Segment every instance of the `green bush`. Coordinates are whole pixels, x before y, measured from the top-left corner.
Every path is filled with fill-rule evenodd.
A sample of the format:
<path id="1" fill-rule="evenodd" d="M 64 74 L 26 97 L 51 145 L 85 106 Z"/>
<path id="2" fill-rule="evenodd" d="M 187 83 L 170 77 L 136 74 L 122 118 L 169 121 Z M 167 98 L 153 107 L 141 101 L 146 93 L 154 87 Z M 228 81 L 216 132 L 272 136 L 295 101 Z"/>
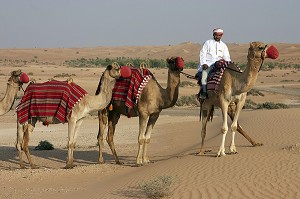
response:
<path id="1" fill-rule="evenodd" d="M 44 141 L 40 141 L 38 145 L 38 146 L 35 147 L 35 150 L 53 150 L 54 148 L 52 144 L 46 140 Z"/>
<path id="2" fill-rule="evenodd" d="M 175 105 L 178 106 L 199 106 L 199 102 L 196 95 L 194 94 L 195 95 L 186 96 L 182 96 L 177 99 L 179 100 L 177 100 Z"/>
<path id="3" fill-rule="evenodd" d="M 264 96 L 264 94 L 258 90 L 254 89 L 251 89 L 248 93 L 247 91 L 247 95 L 256 96 Z"/>
<path id="4" fill-rule="evenodd" d="M 285 104 L 281 103 L 268 102 L 264 102 L 266 103 L 260 104 L 257 105 L 257 109 L 286 109 L 289 107 Z"/>
<path id="5" fill-rule="evenodd" d="M 187 86 L 194 87 L 199 85 L 193 82 L 187 81 L 183 81 L 179 83 L 181 84 L 178 86 L 183 87 L 189 87 Z"/>

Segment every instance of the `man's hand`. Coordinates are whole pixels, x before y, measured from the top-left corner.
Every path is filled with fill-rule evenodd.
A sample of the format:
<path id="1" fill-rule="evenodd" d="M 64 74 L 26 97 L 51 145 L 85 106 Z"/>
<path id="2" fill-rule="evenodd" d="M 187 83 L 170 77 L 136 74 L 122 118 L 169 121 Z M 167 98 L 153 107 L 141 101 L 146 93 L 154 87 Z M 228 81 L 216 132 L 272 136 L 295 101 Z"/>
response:
<path id="1" fill-rule="evenodd" d="M 203 64 L 202 67 L 203 70 L 205 70 L 209 67 L 208 66 L 207 64 Z"/>

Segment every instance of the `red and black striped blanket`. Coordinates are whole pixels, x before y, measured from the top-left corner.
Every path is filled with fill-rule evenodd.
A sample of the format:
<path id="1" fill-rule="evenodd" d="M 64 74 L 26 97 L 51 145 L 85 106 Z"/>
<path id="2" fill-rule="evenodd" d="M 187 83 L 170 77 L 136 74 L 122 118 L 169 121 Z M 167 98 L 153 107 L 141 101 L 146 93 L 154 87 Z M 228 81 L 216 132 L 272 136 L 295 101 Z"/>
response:
<path id="1" fill-rule="evenodd" d="M 143 89 L 151 78 L 154 78 L 153 74 L 147 69 L 143 68 L 139 68 L 131 67 L 131 76 L 126 78 L 120 77 L 122 78 L 117 79 L 114 87 L 112 96 L 112 100 L 120 101 L 124 101 L 128 109 L 132 109 L 137 102 Z M 96 91 L 96 96 L 101 90 L 101 78 L 100 80 Z"/>
<path id="2" fill-rule="evenodd" d="M 25 93 L 16 109 L 19 120 L 21 124 L 27 121 L 33 117 L 53 117 L 57 119 L 62 123 L 66 122 L 68 117 L 76 103 L 78 103 L 87 93 L 85 90 L 73 82 L 51 80 L 47 82 L 41 83 L 34 83 L 29 85 L 26 89 Z"/>
<path id="3" fill-rule="evenodd" d="M 127 78 L 121 78 L 116 81 L 115 86 L 113 90 L 113 93 L 112 100 L 116 100 L 125 101 L 125 105 L 129 108 L 127 109 L 132 109 L 137 102 L 143 89 L 147 84 L 150 79 L 153 78 L 153 74 L 147 69 L 141 68 L 142 69 L 138 68 L 131 67 L 131 76 Z"/>
<path id="4" fill-rule="evenodd" d="M 234 63 L 230 61 L 220 60 L 215 63 L 212 70 L 211 70 L 209 75 L 207 79 L 207 90 L 209 90 L 217 92 L 219 91 L 219 88 L 222 77 L 225 70 L 226 69 L 230 69 L 238 72 L 242 72 L 242 70 L 235 64 L 231 64 Z M 231 66 L 230 68 L 228 67 Z"/>

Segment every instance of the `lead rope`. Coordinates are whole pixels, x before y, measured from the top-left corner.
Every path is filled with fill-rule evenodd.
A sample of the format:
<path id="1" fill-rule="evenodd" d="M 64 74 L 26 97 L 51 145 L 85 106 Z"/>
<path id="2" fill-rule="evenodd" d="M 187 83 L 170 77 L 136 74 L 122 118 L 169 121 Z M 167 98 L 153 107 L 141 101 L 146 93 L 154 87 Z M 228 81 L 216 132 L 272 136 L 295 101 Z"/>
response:
<path id="1" fill-rule="evenodd" d="M 181 71 L 180 73 L 181 73 L 187 77 L 188 78 L 197 80 L 197 78 L 195 76 L 185 73 Z"/>

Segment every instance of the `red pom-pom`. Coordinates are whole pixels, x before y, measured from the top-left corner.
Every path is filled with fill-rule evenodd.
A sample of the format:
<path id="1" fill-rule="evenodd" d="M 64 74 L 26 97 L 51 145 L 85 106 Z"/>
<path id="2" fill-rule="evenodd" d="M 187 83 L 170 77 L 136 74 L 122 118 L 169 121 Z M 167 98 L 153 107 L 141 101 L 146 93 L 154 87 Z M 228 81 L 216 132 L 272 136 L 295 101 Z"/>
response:
<path id="1" fill-rule="evenodd" d="M 184 65 L 184 61 L 181 57 L 177 57 L 176 60 L 176 65 L 178 69 L 183 69 Z"/>
<path id="2" fill-rule="evenodd" d="M 273 59 L 277 59 L 279 55 L 279 53 L 276 47 L 272 45 L 269 47 L 268 48 L 266 52 L 267 56 L 265 57 Z"/>
<path id="3" fill-rule="evenodd" d="M 22 73 L 20 76 L 20 81 L 23 83 L 28 83 L 29 82 L 29 78 L 27 74 L 26 73 Z"/>
<path id="4" fill-rule="evenodd" d="M 122 66 L 121 69 L 121 71 L 120 71 L 123 78 L 126 78 L 131 76 L 131 71 L 130 67 L 126 66 Z"/>

